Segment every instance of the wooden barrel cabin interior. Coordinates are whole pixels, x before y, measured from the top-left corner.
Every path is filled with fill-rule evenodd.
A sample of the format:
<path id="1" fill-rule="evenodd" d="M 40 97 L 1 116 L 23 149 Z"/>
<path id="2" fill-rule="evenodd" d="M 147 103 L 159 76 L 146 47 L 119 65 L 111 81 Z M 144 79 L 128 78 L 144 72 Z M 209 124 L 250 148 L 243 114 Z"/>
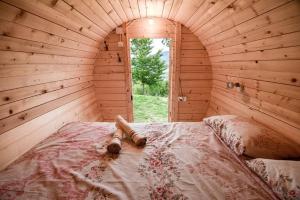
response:
<path id="1" fill-rule="evenodd" d="M 242 199 L 300 199 L 300 11 L 300 0 L 0 0 L 0 171 L 0 199 L 79 199 Z M 130 57 L 130 38 L 170 38 L 169 94 L 168 103 L 168 123 L 134 123 L 132 93 L 132 73 Z M 122 116 L 136 132 L 147 135 L 147 145 L 143 148 L 135 148 L 134 143 L 122 138 L 122 149 L 118 157 L 108 161 L 101 152 L 109 143 L 116 128 L 115 121 L 118 115 Z M 237 169 L 233 173 L 242 175 L 230 178 L 228 182 L 220 181 L 218 174 L 225 170 L 215 168 L 218 172 L 210 174 L 202 162 L 202 151 L 192 158 L 194 152 L 204 145 L 220 157 L 223 153 L 219 148 L 233 152 L 227 159 L 241 160 L 246 167 Z M 292 189 L 283 189 L 269 184 L 272 180 L 262 178 L 250 167 L 258 162 L 257 158 L 267 168 L 271 162 L 280 161 L 285 169 L 291 166 L 288 162 L 295 164 L 294 176 L 289 173 Z M 159 163 L 177 156 L 190 155 L 192 161 L 172 161 L 174 168 L 158 168 L 169 175 L 160 177 L 160 173 L 150 174 L 157 165 L 150 162 L 149 155 L 158 156 Z M 109 167 L 96 172 L 102 178 L 85 180 L 91 175 L 80 176 L 80 172 L 88 166 L 94 163 L 92 156 L 104 159 Z M 243 138 L 243 130 L 248 127 L 246 134 L 265 134 L 251 143 L 251 136 L 239 143 L 221 139 L 229 132 L 228 139 L 238 132 L 238 139 Z M 128 168 L 125 175 L 114 174 L 122 161 L 128 159 L 140 154 L 136 165 L 129 161 L 132 171 Z M 47 178 L 49 173 L 63 181 L 75 180 L 68 189 L 53 185 Z M 169 155 L 172 150 L 165 150 L 165 144 L 176 152 L 165 159 L 164 153 L 152 153 L 153 146 Z M 257 155 L 259 146 L 272 151 L 269 156 Z M 126 174 L 136 178 L 143 187 L 132 186 Z M 198 148 L 191 140 L 188 146 L 181 143 L 187 135 L 198 142 Z M 75 153 L 74 148 L 90 153 L 89 158 L 79 159 L 82 153 Z M 187 185 L 178 186 L 181 178 L 198 190 L 187 189 Z M 281 149 L 286 153 L 278 159 L 274 154 Z M 257 147 L 252 155 L 246 143 Z M 64 140 L 66 151 L 56 149 Z M 60 172 L 53 172 L 42 164 L 46 163 Z M 200 182 L 208 175 L 212 178 L 210 183 Z M 197 173 L 198 178 L 191 181 L 189 173 Z M 228 186 L 215 191 L 209 189 L 219 185 Z M 243 143 L 243 153 L 236 155 L 240 144 Z M 179 173 L 171 172 L 180 166 L 185 169 Z M 165 138 L 156 135 L 160 130 L 162 135 L 175 133 Z M 177 177 L 176 182 L 162 179 L 167 177 Z M 237 182 L 244 183 L 244 189 L 238 189 Z M 281 148 L 281 141 L 289 141 L 288 145 Z M 280 139 L 274 143 L 272 138 L 274 134 Z M 81 187 L 73 186 L 79 182 L 86 185 Z M 27 177 L 31 172 L 37 170 L 37 174 Z M 149 176 L 156 180 L 147 182 Z M 61 155 L 70 157 L 60 160 Z M 289 154 L 287 149 L 296 150 Z M 99 167 L 103 161 L 97 160 Z M 176 150 L 182 145 L 180 153 Z M 184 102 L 178 97 L 185 97 Z M 233 142 L 236 146 L 231 151 Z M 19 181 L 15 177 L 23 177 Z M 202 145 L 203 140 L 209 141 Z M 249 178 L 252 172 L 254 178 Z M 232 119 L 227 116 L 237 117 Z"/>

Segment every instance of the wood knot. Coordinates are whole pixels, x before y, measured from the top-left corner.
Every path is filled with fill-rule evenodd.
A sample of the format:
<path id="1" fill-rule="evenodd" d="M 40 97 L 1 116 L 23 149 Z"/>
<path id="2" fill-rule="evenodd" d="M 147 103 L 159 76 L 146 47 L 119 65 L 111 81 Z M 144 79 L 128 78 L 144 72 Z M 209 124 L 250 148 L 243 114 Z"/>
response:
<path id="1" fill-rule="evenodd" d="M 258 63 L 257 59 L 255 62 L 256 63 Z"/>
<path id="2" fill-rule="evenodd" d="M 20 12 L 16 15 L 16 19 L 21 18 L 25 13 L 25 11 L 24 10 L 20 10 Z"/>
<path id="3" fill-rule="evenodd" d="M 229 9 L 233 9 L 234 8 L 233 4 L 231 4 L 226 7 Z"/>
<path id="4" fill-rule="evenodd" d="M 4 36 L 8 36 L 10 35 L 6 32 L 3 32 L 2 35 Z"/>
<path id="5" fill-rule="evenodd" d="M 80 27 L 79 31 L 81 32 L 83 29 L 83 27 Z"/>
<path id="6" fill-rule="evenodd" d="M 110 50 L 108 49 L 108 45 L 106 41 L 104 41 L 104 46 L 106 51 Z"/>
<path id="7" fill-rule="evenodd" d="M 296 78 L 292 78 L 291 81 L 293 83 L 297 82 L 297 79 Z"/>
<path id="8" fill-rule="evenodd" d="M 52 0 L 51 4 L 53 7 L 57 4 L 58 0 Z"/>
<path id="9" fill-rule="evenodd" d="M 10 99 L 10 97 L 4 97 L 4 101 L 9 101 Z"/>
<path id="10" fill-rule="evenodd" d="M 60 88 L 63 89 L 64 87 L 64 85 L 61 85 Z"/>
<path id="11" fill-rule="evenodd" d="M 13 110 L 11 108 L 9 111 L 9 114 L 13 114 Z"/>
<path id="12" fill-rule="evenodd" d="M 120 64 L 122 61 L 122 60 L 119 53 L 117 53 L 118 61 Z"/>
<path id="13" fill-rule="evenodd" d="M 19 115 L 19 119 L 24 120 L 26 119 L 27 113 L 23 114 L 20 116 Z"/>
<path id="14" fill-rule="evenodd" d="M 45 88 L 43 91 L 42 89 L 42 94 L 44 94 L 48 92 Z"/>

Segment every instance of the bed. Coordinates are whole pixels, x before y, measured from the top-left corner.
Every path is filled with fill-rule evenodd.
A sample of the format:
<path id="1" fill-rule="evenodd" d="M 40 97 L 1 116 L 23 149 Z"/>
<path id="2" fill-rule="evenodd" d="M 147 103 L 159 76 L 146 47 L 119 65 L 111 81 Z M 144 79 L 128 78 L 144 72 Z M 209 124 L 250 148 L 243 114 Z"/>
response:
<path id="1" fill-rule="evenodd" d="M 147 145 L 143 148 L 136 147 L 130 140 L 123 140 L 121 153 L 117 156 L 107 153 L 106 148 L 115 129 L 114 123 L 82 122 L 74 122 L 64 126 L 57 132 L 36 146 L 0 173 L 0 199 L 141 199 L 273 199 L 277 198 L 269 188 L 253 173 L 244 165 L 242 161 L 225 146 L 216 136 L 211 128 L 202 122 L 132 124 L 133 128 L 138 132 L 148 137 Z"/>

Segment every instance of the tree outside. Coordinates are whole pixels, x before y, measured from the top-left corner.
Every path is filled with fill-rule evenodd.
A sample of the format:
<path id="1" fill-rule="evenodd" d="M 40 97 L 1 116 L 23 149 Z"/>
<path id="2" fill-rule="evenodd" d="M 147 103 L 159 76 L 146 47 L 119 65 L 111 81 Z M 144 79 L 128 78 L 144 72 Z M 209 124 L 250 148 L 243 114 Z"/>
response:
<path id="1" fill-rule="evenodd" d="M 169 39 L 158 39 L 143 38 L 139 39 L 131 39 L 131 62 L 132 68 L 133 90 L 134 118 L 135 122 L 146 122 L 163 121 L 167 121 L 168 117 L 168 106 L 167 102 L 168 90 L 168 56 L 168 52 L 161 50 L 164 49 L 168 49 L 170 41 Z M 148 110 L 144 108 L 149 108 Z M 163 47 L 160 49 L 158 48 Z"/>
<path id="2" fill-rule="evenodd" d="M 153 48 L 152 44 L 154 39 L 146 38 L 141 39 L 134 39 L 131 41 L 132 67 L 133 70 L 132 73 L 134 83 L 140 83 L 142 86 L 142 95 L 145 95 L 145 85 L 152 87 L 159 84 L 163 79 L 163 73 L 167 67 L 165 62 L 161 59 L 162 53 L 162 49 L 153 54 L 151 54 Z"/>

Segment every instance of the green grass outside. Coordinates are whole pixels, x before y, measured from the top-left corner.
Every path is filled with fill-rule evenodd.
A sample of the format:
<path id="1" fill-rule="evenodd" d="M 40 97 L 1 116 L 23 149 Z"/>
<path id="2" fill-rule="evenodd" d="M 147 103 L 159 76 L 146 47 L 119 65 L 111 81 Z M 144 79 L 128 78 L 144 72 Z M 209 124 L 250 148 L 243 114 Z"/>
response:
<path id="1" fill-rule="evenodd" d="M 138 95 L 134 94 L 133 97 L 133 104 L 134 108 L 133 112 L 134 116 L 134 122 L 167 122 L 168 120 L 168 98 L 166 97 L 152 96 L 142 95 Z"/>

